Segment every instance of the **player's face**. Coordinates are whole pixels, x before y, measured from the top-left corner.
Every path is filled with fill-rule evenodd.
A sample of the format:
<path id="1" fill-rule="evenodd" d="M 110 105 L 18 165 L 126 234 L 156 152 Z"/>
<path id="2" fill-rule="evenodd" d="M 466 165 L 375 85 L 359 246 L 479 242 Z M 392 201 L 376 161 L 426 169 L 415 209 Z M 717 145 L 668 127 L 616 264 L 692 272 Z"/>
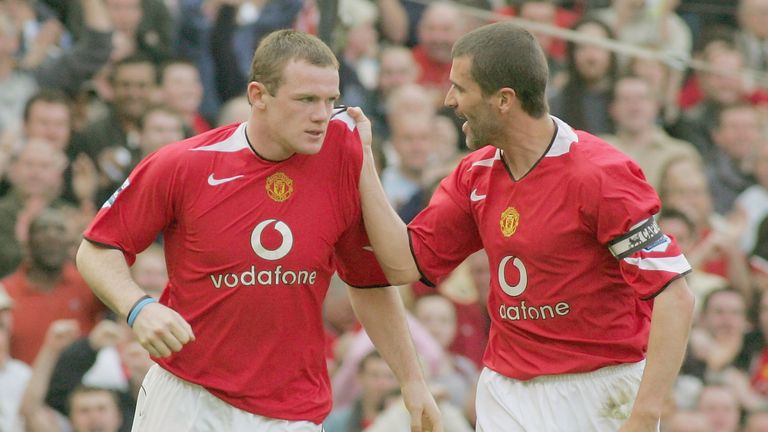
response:
<path id="1" fill-rule="evenodd" d="M 271 143 L 276 145 L 286 158 L 295 153 L 304 154 L 316 154 L 321 150 L 334 104 L 339 96 L 339 80 L 338 71 L 332 67 L 319 67 L 303 61 L 291 61 L 285 67 L 280 85 L 273 96 L 267 93 L 262 97 L 266 108 L 267 129 Z"/>
<path id="2" fill-rule="evenodd" d="M 490 143 L 497 134 L 500 124 L 491 106 L 490 98 L 484 97 L 479 85 L 471 76 L 472 59 L 467 56 L 454 58 L 450 74 L 451 85 L 445 99 L 445 105 L 454 109 L 459 117 L 465 119 L 462 129 L 466 136 L 466 143 L 469 149 L 476 150 Z"/>

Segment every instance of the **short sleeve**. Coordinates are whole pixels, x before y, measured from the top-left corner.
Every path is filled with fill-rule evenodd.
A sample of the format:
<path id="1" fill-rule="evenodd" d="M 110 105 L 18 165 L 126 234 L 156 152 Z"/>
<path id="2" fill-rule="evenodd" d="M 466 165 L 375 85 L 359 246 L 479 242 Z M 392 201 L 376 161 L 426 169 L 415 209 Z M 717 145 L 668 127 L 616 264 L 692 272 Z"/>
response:
<path id="1" fill-rule="evenodd" d="M 178 164 L 176 158 L 172 158 L 173 153 L 160 151 L 151 155 L 139 163 L 122 185 L 104 204 L 84 234 L 85 238 L 94 243 L 116 248 L 123 251 L 129 264 L 133 263 L 137 254 L 147 248 L 174 219 L 174 195 L 173 188 L 178 172 Z"/>
<path id="2" fill-rule="evenodd" d="M 597 238 L 619 262 L 620 271 L 625 281 L 634 288 L 640 297 L 644 299 L 652 298 L 660 292 L 673 280 L 689 272 L 691 268 L 674 239 L 664 234 L 659 227 L 655 218 L 660 209 L 660 201 L 655 191 L 645 179 L 639 167 L 630 160 L 625 163 L 612 165 L 603 169 L 599 187 L 592 189 L 600 192 L 599 197 L 592 197 L 597 204 L 595 217 Z"/>
<path id="3" fill-rule="evenodd" d="M 440 282 L 469 255 L 482 248 L 482 243 L 469 202 L 469 190 L 461 175 L 467 171 L 462 163 L 453 173 L 442 181 L 427 206 L 408 226 L 412 252 L 417 265 L 424 281 L 434 285 Z"/>
<path id="4" fill-rule="evenodd" d="M 335 258 L 337 271 L 341 279 L 350 286 L 357 288 L 369 288 L 390 286 L 374 254 L 366 233 L 362 217 L 360 217 L 358 223 L 353 225 L 343 234 L 336 246 Z"/>

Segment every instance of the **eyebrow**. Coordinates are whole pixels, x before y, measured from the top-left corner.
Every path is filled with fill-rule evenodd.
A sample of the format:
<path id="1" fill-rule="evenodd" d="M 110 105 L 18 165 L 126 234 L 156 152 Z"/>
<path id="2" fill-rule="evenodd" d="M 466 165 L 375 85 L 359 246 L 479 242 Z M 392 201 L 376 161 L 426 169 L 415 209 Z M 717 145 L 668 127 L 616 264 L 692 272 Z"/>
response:
<path id="1" fill-rule="evenodd" d="M 453 80 L 449 80 L 452 85 L 456 88 L 462 91 L 466 90 L 460 85 L 454 81 Z"/>

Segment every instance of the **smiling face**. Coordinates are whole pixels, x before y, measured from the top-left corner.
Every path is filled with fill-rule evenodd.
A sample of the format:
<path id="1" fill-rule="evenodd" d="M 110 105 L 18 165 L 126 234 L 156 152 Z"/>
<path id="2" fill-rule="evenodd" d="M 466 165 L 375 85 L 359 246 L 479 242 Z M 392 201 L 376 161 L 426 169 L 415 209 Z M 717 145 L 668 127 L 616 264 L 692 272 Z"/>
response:
<path id="1" fill-rule="evenodd" d="M 304 61 L 289 61 L 284 68 L 279 87 L 271 95 L 261 83 L 251 82 L 248 89 L 251 100 L 259 99 L 254 109 L 262 111 L 267 138 L 267 142 L 258 144 L 267 148 L 271 158 L 282 160 L 294 154 L 316 154 L 321 150 L 334 104 L 339 96 L 339 78 L 337 70 L 333 67 L 316 66 Z"/>
<path id="2" fill-rule="evenodd" d="M 500 123 L 497 119 L 497 115 L 492 109 L 490 98 L 483 95 L 480 87 L 471 75 L 472 59 L 468 56 L 454 58 L 450 74 L 451 85 L 445 99 L 445 105 L 454 109 L 459 117 L 466 120 L 462 128 L 466 136 L 466 144 L 469 149 L 476 150 L 488 144 L 498 135 Z"/>

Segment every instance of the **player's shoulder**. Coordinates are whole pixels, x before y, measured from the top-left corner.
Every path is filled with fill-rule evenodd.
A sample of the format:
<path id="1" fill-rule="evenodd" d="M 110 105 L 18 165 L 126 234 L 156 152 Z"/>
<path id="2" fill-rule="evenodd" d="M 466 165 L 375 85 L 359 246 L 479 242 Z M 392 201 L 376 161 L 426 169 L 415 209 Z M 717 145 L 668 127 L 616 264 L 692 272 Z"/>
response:
<path id="1" fill-rule="evenodd" d="M 479 173 L 485 171 L 489 171 L 485 168 L 492 168 L 496 165 L 501 163 L 501 153 L 499 149 L 491 145 L 487 145 L 468 154 L 461 159 L 457 168 L 457 170 L 467 173 Z"/>
<path id="2" fill-rule="evenodd" d="M 623 176 L 627 175 L 633 177 L 642 176 L 639 166 L 628 156 L 605 140 L 586 131 L 573 129 L 563 121 L 553 117 L 558 128 L 557 135 L 547 155 L 549 157 L 556 157 L 565 156 L 559 160 L 568 165 L 563 171 L 563 175 L 567 175 L 574 180 L 579 180 L 584 182 L 595 181 L 601 182 L 607 177 Z"/>

